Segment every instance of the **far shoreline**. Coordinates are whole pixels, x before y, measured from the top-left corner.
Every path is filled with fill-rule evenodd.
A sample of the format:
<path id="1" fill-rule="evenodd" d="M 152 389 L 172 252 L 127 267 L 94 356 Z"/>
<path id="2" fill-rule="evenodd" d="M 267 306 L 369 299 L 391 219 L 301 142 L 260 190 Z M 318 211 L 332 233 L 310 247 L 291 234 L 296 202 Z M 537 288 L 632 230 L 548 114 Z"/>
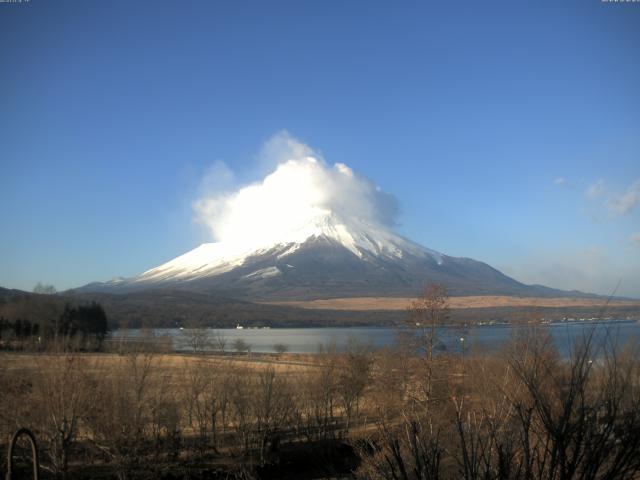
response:
<path id="1" fill-rule="evenodd" d="M 640 300 L 626 299 L 618 299 L 610 300 L 603 298 L 575 297 L 532 297 L 497 295 L 477 295 L 473 296 L 449 296 L 449 308 L 454 309 L 485 308 L 514 307 L 527 307 L 534 308 L 538 307 L 549 308 L 588 307 L 592 308 L 623 307 L 637 307 L 640 311 Z M 408 309 L 417 299 L 409 297 L 351 297 L 347 298 L 340 298 L 282 301 L 263 301 L 255 303 L 270 305 L 276 305 L 296 307 L 311 310 L 370 311 L 395 311 Z"/>
<path id="2" fill-rule="evenodd" d="M 234 331 L 234 332 L 272 330 L 295 330 L 318 329 L 386 329 L 384 330 L 396 329 L 400 330 L 413 328 L 404 324 L 388 325 L 369 325 L 365 324 L 359 325 L 348 324 L 350 325 L 302 326 L 280 326 L 258 327 L 244 327 L 240 329 L 233 327 L 219 327 L 213 326 L 191 327 L 180 327 L 176 326 L 166 327 L 126 327 L 113 329 L 110 334 L 117 331 L 125 331 L 132 330 L 136 331 L 149 330 L 180 330 L 185 331 L 198 329 Z M 547 327 L 551 327 L 569 325 L 595 325 L 602 324 L 635 323 L 640 322 L 640 317 L 638 318 L 616 318 L 575 320 L 540 322 L 533 321 L 529 322 L 494 322 L 466 323 L 448 323 L 437 325 L 437 328 L 456 329 L 465 328 L 469 329 L 473 328 L 520 327 L 542 326 Z M 428 325 L 423 328 L 430 328 Z"/>

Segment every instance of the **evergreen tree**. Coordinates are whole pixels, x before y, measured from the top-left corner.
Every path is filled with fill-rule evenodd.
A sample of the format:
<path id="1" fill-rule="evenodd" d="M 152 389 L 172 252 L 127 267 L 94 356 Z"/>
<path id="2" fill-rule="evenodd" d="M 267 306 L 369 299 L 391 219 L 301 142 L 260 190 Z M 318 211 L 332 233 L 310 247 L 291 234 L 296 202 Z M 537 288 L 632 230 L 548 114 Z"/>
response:
<path id="1" fill-rule="evenodd" d="M 23 333 L 22 322 L 22 321 L 19 317 L 14 323 L 14 331 L 16 338 L 21 338 Z"/>

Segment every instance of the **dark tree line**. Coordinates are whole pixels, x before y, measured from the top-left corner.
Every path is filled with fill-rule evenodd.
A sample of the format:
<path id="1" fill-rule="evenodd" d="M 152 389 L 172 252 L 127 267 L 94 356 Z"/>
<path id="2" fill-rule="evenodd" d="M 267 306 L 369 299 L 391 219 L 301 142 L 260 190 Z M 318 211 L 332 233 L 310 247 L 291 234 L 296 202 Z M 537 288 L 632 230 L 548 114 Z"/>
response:
<path id="1" fill-rule="evenodd" d="M 88 341 L 94 342 L 94 347 L 99 348 L 109 330 L 107 316 L 102 306 L 96 302 L 85 305 L 73 305 L 66 303 L 61 313 L 52 319 L 46 319 L 42 321 L 19 317 L 13 320 L 0 315 L 0 340 L 4 341 L 4 346 L 8 346 L 10 341 L 18 341 L 23 342 L 37 337 L 38 342 L 62 338 L 69 340 L 76 340 L 87 346 Z"/>
<path id="2" fill-rule="evenodd" d="M 73 306 L 66 304 L 58 325 L 58 333 L 66 336 L 73 337 L 79 335 L 83 337 L 94 336 L 102 342 L 109 329 L 106 314 L 102 306 L 95 301 L 88 305 Z"/>
<path id="3" fill-rule="evenodd" d="M 8 335 L 12 335 L 16 338 L 23 339 L 33 336 L 38 336 L 40 333 L 40 323 L 33 323 L 26 319 L 19 318 L 14 321 L 1 317 L 0 318 L 0 338 L 4 338 Z"/>

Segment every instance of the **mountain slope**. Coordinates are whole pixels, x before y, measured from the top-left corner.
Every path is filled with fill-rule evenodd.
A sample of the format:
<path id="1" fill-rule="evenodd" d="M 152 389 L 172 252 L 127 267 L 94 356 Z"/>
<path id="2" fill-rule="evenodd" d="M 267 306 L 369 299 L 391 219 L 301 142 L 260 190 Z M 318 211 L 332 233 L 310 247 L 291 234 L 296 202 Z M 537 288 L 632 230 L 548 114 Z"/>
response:
<path id="1" fill-rule="evenodd" d="M 203 293 L 215 293 L 255 300 L 279 300 L 328 298 L 362 296 L 415 296 L 427 282 L 442 283 L 452 295 L 499 295 L 554 296 L 566 295 L 566 292 L 539 286 L 527 286 L 503 274 L 485 263 L 466 258 L 451 257 L 419 245 L 394 233 L 386 227 L 365 222 L 358 219 L 345 219 L 331 212 L 324 211 L 286 231 L 275 231 L 261 236 L 254 233 L 232 241 L 205 244 L 164 264 L 145 272 L 137 277 L 87 285 L 80 291 L 118 293 L 156 288 L 170 288 Z"/>

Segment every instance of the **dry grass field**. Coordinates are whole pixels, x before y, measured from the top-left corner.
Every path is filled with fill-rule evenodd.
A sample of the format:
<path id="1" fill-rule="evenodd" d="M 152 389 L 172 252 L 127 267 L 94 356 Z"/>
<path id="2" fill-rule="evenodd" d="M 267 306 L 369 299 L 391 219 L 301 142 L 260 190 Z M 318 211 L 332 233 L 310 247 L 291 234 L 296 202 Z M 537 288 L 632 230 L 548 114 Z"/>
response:
<path id="1" fill-rule="evenodd" d="M 449 307 L 453 309 L 512 307 L 604 307 L 607 303 L 609 307 L 622 306 L 640 308 L 640 301 L 626 300 L 617 300 L 609 302 L 600 298 L 574 298 L 564 297 L 552 298 L 530 297 L 500 296 L 461 296 L 449 298 Z M 273 304 L 299 307 L 307 309 L 357 311 L 390 310 L 395 311 L 408 309 L 415 299 L 403 297 L 396 298 L 380 297 L 356 297 L 352 298 L 340 298 L 303 301 L 267 302 Z"/>
<path id="2" fill-rule="evenodd" d="M 589 468 L 598 474 L 589 478 L 635 479 L 640 471 L 640 365 L 635 344 L 613 351 L 599 362 L 590 361 L 602 347 L 587 335 L 568 362 L 560 357 L 545 330 L 532 326 L 498 352 L 467 352 L 436 355 L 437 331 L 426 327 L 411 330 L 398 348 L 375 351 L 354 343 L 344 353 L 329 349 L 314 355 L 283 354 L 223 355 L 166 353 L 161 343 L 103 353 L 56 350 L 40 352 L 0 352 L 0 458 L 4 458 L 11 434 L 19 427 L 31 428 L 39 441 L 44 479 L 225 479 L 230 480 L 317 479 L 382 480 L 405 478 L 520 480 L 574 479 Z M 403 468 L 413 471 L 427 464 L 433 476 L 399 477 L 393 473 Z M 570 461 L 576 473 L 562 476 Z M 581 451 L 578 460 L 570 456 Z"/>
<path id="3" fill-rule="evenodd" d="M 270 366 L 279 374 L 294 374 L 303 373 L 314 367 L 312 355 L 298 354 L 269 355 L 261 354 L 252 354 L 252 356 L 227 355 L 223 356 L 211 354 L 203 355 L 173 353 L 167 354 L 154 354 L 154 365 L 162 368 L 163 374 L 177 378 L 181 378 L 183 369 L 198 365 L 213 369 L 223 369 L 231 367 L 241 367 L 252 371 L 259 372 Z M 0 352 L 0 361 L 5 372 L 27 372 L 33 370 L 41 370 L 55 364 L 57 359 L 67 354 Z M 95 370 L 113 371 L 126 360 L 127 356 L 116 353 L 83 353 L 79 355 L 85 365 Z"/>

